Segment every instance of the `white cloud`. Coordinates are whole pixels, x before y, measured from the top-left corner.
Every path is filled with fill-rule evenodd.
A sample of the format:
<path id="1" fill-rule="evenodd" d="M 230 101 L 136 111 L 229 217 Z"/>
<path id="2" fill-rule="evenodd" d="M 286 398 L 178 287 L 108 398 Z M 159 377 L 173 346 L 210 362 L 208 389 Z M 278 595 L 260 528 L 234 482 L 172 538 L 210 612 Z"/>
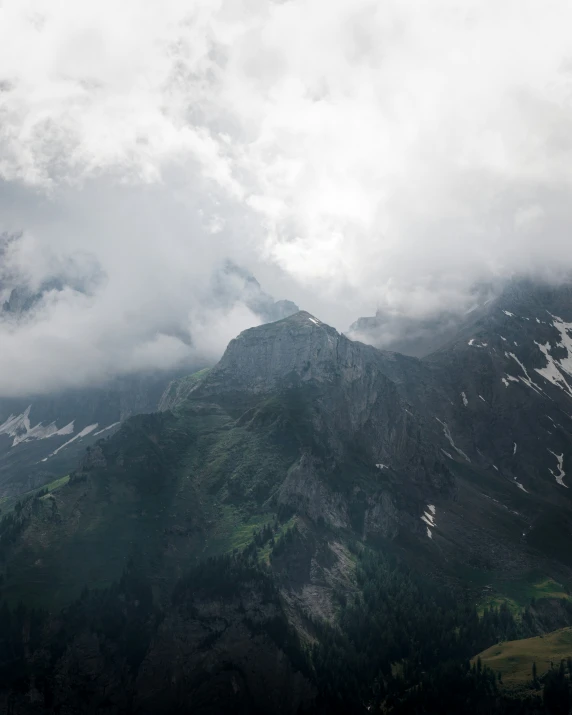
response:
<path id="1" fill-rule="evenodd" d="M 316 314 L 343 329 L 354 318 L 380 304 L 407 315 L 427 315 L 449 304 L 464 310 L 471 283 L 533 270 L 552 277 L 572 268 L 570 187 L 572 178 L 570 4 L 564 0 L 437 2 L 346 0 L 292 0 L 280 3 L 263 0 L 168 0 L 164 3 L 3 0 L 0 12 L 0 176 L 4 179 L 3 229 L 24 229 L 32 254 L 19 253 L 20 267 L 36 280 L 71 261 L 80 273 L 93 260 L 105 276 L 87 305 L 81 295 L 59 296 L 40 322 L 13 330 L 10 339 L 37 355 L 37 331 L 46 331 L 80 362 L 95 353 L 93 366 L 102 364 L 93 347 L 95 334 L 103 346 L 121 336 L 119 357 L 126 366 L 158 361 L 185 348 L 159 336 L 188 326 L 188 310 L 196 315 L 206 300 L 206 277 L 220 256 L 232 255 Z M 3 357 L 0 370 L 10 374 L 23 368 Z M 72 329 L 83 335 L 84 353 L 71 334 Z"/>

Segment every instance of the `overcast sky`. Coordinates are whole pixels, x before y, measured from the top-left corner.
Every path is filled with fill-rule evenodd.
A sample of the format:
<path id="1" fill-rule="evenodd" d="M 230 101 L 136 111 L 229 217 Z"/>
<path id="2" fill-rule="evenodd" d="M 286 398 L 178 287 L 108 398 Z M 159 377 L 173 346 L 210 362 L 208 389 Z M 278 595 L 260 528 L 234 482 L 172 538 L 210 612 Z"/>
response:
<path id="1" fill-rule="evenodd" d="M 290 299 L 340 329 L 379 306 L 408 316 L 425 315 L 451 305 L 462 310 L 473 282 L 533 271 L 556 280 L 572 267 L 572 120 L 572 4 L 567 0 L 388 0 L 384 3 L 361 0 L 97 0 L 0 0 L 0 231 L 23 233 L 4 250 L 0 275 L 6 287 L 16 280 L 33 286 L 54 275 L 89 287 L 88 294 L 68 290 L 48 296 L 28 321 L 0 323 L 0 395 L 96 381 L 122 371 L 174 365 L 194 351 L 215 358 L 234 334 L 257 320 L 244 306 L 214 309 L 208 289 L 212 267 L 227 256 L 250 268 L 270 294 Z M 191 349 L 182 336 L 189 329 L 196 342 Z"/>

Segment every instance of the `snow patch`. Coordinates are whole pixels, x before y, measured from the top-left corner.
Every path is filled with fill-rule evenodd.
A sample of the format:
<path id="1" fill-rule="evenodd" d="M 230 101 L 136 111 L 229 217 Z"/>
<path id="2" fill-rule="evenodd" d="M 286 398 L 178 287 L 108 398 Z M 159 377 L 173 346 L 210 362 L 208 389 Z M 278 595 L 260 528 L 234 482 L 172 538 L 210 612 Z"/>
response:
<path id="1" fill-rule="evenodd" d="M 376 467 L 377 468 L 381 470 L 383 469 L 387 469 L 388 467 L 387 465 L 380 463 L 379 463 L 375 465 Z"/>
<path id="2" fill-rule="evenodd" d="M 526 493 L 528 493 L 528 492 L 524 486 L 519 482 L 518 481 L 516 476 L 515 475 L 514 480 L 515 482 L 520 489 Z"/>
<path id="3" fill-rule="evenodd" d="M 494 465 L 492 465 L 494 469 L 498 472 L 499 471 L 497 466 L 493 464 Z"/>
<path id="4" fill-rule="evenodd" d="M 505 377 L 501 378 L 501 380 L 505 386 L 506 387 L 508 388 L 510 382 L 519 382 L 519 379 L 514 377 L 507 374 Z"/>
<path id="5" fill-rule="evenodd" d="M 29 405 L 27 409 L 21 414 L 16 416 L 11 414 L 7 419 L 0 427 L 0 434 L 5 434 L 13 438 L 12 447 L 33 440 L 38 440 L 45 439 L 56 436 L 64 436 L 73 433 L 74 425 L 74 421 L 59 429 L 54 421 L 45 427 L 41 422 L 36 425 L 32 426 L 30 420 L 30 412 L 33 405 Z"/>
<path id="6" fill-rule="evenodd" d="M 556 427 L 562 429 L 563 429 L 562 424 L 561 426 L 558 422 L 557 424 L 550 415 L 546 414 L 546 417 L 551 421 L 555 428 Z"/>
<path id="7" fill-rule="evenodd" d="M 100 435 L 104 432 L 114 428 L 115 427 L 120 424 L 120 420 L 94 433 L 94 436 Z"/>
<path id="8" fill-rule="evenodd" d="M 480 394 L 479 397 L 483 402 L 487 402 L 486 401 Z"/>
<path id="9" fill-rule="evenodd" d="M 49 457 L 55 456 L 62 450 L 69 445 L 77 440 L 82 438 L 88 435 L 92 432 L 98 427 L 98 423 L 96 423 L 86 427 L 71 439 L 66 442 L 51 453 Z M 48 459 L 46 458 L 41 461 L 45 461 Z"/>
<path id="10" fill-rule="evenodd" d="M 453 460 L 453 458 L 451 454 L 445 450 L 441 448 L 441 450 L 449 459 Z"/>
<path id="11" fill-rule="evenodd" d="M 551 469 L 549 469 L 550 473 L 554 476 L 558 484 L 564 487 L 568 488 L 566 484 L 564 484 L 563 479 L 565 475 L 563 468 L 563 464 L 564 454 L 558 455 L 550 449 L 547 449 L 552 455 L 556 457 L 558 463 L 557 466 L 559 473 L 557 474 Z"/>
<path id="12" fill-rule="evenodd" d="M 438 422 L 442 425 L 444 434 L 452 448 L 467 461 L 470 463 L 471 461 L 465 453 L 456 446 L 451 435 L 447 424 L 436 418 Z"/>
<path id="13" fill-rule="evenodd" d="M 535 343 L 544 355 L 547 361 L 547 365 L 543 368 L 535 368 L 535 371 L 547 380 L 565 392 L 572 396 L 572 389 L 568 382 L 563 375 L 558 366 L 557 362 L 550 353 L 551 348 L 549 343 L 542 345 L 535 341 Z"/>
<path id="14" fill-rule="evenodd" d="M 60 436 L 65 436 L 71 434 L 73 434 L 74 428 L 74 424 L 75 420 L 72 420 L 69 424 L 60 429 L 56 434 Z"/>
<path id="15" fill-rule="evenodd" d="M 518 443 L 514 442 L 513 451 L 513 457 L 516 454 L 517 450 L 517 444 Z"/>
<path id="16" fill-rule="evenodd" d="M 432 534 L 429 527 L 436 528 L 436 523 L 435 519 L 436 515 L 436 509 L 434 505 L 428 504 L 426 507 L 426 509 L 420 519 L 427 525 L 427 533 L 430 539 L 432 538 Z"/>
<path id="17" fill-rule="evenodd" d="M 504 336 L 500 335 L 501 340 L 505 341 L 506 343 L 507 341 L 507 340 Z"/>
<path id="18" fill-rule="evenodd" d="M 515 317 L 514 314 L 509 311 L 505 310 L 502 311 L 502 312 L 509 317 Z"/>
<path id="19" fill-rule="evenodd" d="M 520 381 L 521 381 L 533 390 L 539 394 L 544 394 L 541 388 L 540 388 L 533 382 L 528 373 L 526 368 L 514 353 L 505 352 L 505 356 L 513 359 L 519 366 L 524 373 L 525 377 L 520 377 Z"/>
<path id="20" fill-rule="evenodd" d="M 536 368 L 536 371 L 547 380 L 561 389 L 572 397 L 572 388 L 564 375 L 565 374 L 572 378 L 572 335 L 572 323 L 567 323 L 557 316 L 551 315 L 553 319 L 552 326 L 559 332 L 560 336 L 559 342 L 556 343 L 556 348 L 566 350 L 566 356 L 560 359 L 553 357 L 551 353 L 552 348 L 549 342 L 542 345 L 535 342 L 547 361 L 547 365 L 543 368 Z"/>
<path id="21" fill-rule="evenodd" d="M 468 405 L 468 400 L 466 396 L 465 392 L 461 392 L 461 395 L 464 406 L 467 407 Z"/>

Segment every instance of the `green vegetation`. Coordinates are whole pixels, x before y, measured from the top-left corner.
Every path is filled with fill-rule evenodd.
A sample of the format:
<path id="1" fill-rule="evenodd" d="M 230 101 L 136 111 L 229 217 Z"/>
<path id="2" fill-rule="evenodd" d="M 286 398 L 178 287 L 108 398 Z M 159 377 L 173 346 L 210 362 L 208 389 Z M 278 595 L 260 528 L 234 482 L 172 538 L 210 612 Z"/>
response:
<path id="1" fill-rule="evenodd" d="M 514 615 L 519 618 L 523 610 L 535 599 L 551 598 L 571 600 L 570 589 L 569 585 L 560 583 L 538 571 L 531 571 L 516 578 L 508 578 L 504 572 L 485 571 L 460 565 L 456 569 L 457 573 L 467 585 L 478 593 L 479 613 L 483 613 L 485 608 L 498 607 L 502 604 L 506 604 Z"/>
<path id="2" fill-rule="evenodd" d="M 211 530 L 204 552 L 205 556 L 217 555 L 243 549 L 251 543 L 258 530 L 263 529 L 269 522 L 270 514 L 258 514 L 245 518 L 240 510 L 231 505 L 222 505 L 219 512 L 220 516 Z"/>
<path id="3" fill-rule="evenodd" d="M 22 503 L 28 499 L 36 496 L 40 497 L 57 490 L 66 485 L 69 481 L 69 475 L 66 475 L 40 487 L 12 497 L 5 497 L 0 501 L 1 511 L 2 514 L 6 515 L 13 510 L 17 503 Z"/>
<path id="4" fill-rule="evenodd" d="M 201 671 L 204 653 L 225 633 L 250 646 L 254 667 L 232 664 L 233 651 L 222 651 L 225 669 L 242 673 L 261 664 L 256 658 L 283 658 L 313 686 L 323 712 L 362 712 L 364 707 L 394 715 L 457 715 L 461 713 L 552 713 L 551 692 L 560 707 L 568 690 L 568 672 L 551 674 L 546 658 L 563 656 L 568 644 L 550 652 L 526 645 L 543 639 L 530 638 L 547 624 L 541 600 L 560 598 L 560 618 L 572 620 L 572 607 L 567 586 L 534 572 L 512 582 L 503 574 L 467 568 L 456 575 L 470 587 L 445 588 L 401 559 L 398 543 L 361 543 L 368 498 L 384 476 L 354 454 L 332 462 L 328 484 L 344 494 L 350 526 L 336 530 L 282 505 L 285 479 L 301 453 L 328 457 L 328 437 L 312 426 L 312 402 L 317 394 L 294 389 L 269 398 L 205 402 L 189 397 L 173 411 L 129 419 L 118 433 L 98 443 L 82 468 L 22 498 L 0 522 L 0 570 L 6 637 L 0 632 L 0 677 L 6 688 L 27 689 L 33 681 L 53 713 L 98 695 L 90 669 L 80 677 L 70 700 L 57 701 L 59 672 L 79 673 L 83 651 L 107 673 L 120 663 L 121 683 L 101 677 L 114 697 L 127 697 L 115 710 L 127 713 L 147 671 L 141 669 L 166 631 L 200 634 L 187 650 L 186 636 L 157 652 L 167 662 L 173 653 L 202 653 L 195 671 L 164 675 L 165 691 L 177 713 L 184 682 L 199 692 L 210 671 Z M 537 665 L 536 687 L 511 710 L 505 700 L 506 685 L 526 670 L 532 680 L 532 661 Z M 288 624 L 293 612 L 305 640 L 303 645 Z M 338 551 L 352 554 L 339 560 L 331 547 L 335 540 Z M 543 689 L 548 691 L 548 710 L 542 703 Z M 322 611 L 306 606 L 314 597 Z M 33 622 L 34 638 L 26 641 Z"/>
<path id="5" fill-rule="evenodd" d="M 273 497 L 298 454 L 299 428 L 288 411 L 269 409 L 263 400 L 239 425 L 223 406 L 188 401 L 174 414 L 169 412 L 138 416 L 127 421 L 119 432 L 95 447 L 101 453 L 93 466 L 47 485 L 38 495 L 43 498 L 58 488 L 58 499 L 41 498 L 33 503 L 24 500 L 22 514 L 15 515 L 13 523 L 5 523 L 6 534 L 0 544 L 5 561 L 0 560 L 0 573 L 4 578 L 4 597 L 13 604 L 24 598 L 29 605 L 60 608 L 78 596 L 84 586 L 106 588 L 119 579 L 128 559 L 134 559 L 153 581 L 153 588 L 165 594 L 188 567 L 205 558 L 244 549 L 265 526 L 276 519 Z"/>
<path id="6" fill-rule="evenodd" d="M 175 401 L 174 409 L 180 408 L 179 399 L 182 403 L 190 391 L 201 379 L 207 375 L 211 368 L 205 368 L 196 372 L 173 381 L 170 383 L 168 392 L 166 396 L 167 402 Z"/>
<path id="7" fill-rule="evenodd" d="M 127 713 L 129 700 L 136 695 L 142 664 L 154 655 L 150 647 L 169 622 L 176 631 L 187 621 L 203 638 L 191 647 L 208 650 L 220 636 L 213 624 L 226 623 L 221 634 L 239 617 L 257 640 L 263 637 L 286 655 L 292 667 L 317 687 L 323 712 L 352 712 L 366 702 L 371 710 L 395 715 L 479 713 L 559 715 L 568 692 L 568 675 L 556 669 L 551 676 L 540 656 L 539 641 L 547 657 L 560 658 L 572 644 L 572 628 L 547 637 L 515 641 L 528 625 L 526 613 L 519 622 L 504 603 L 497 609 L 485 609 L 482 614 L 459 593 L 444 590 L 397 559 L 349 541 L 356 564 L 355 595 L 342 594 L 335 624 L 309 619 L 314 645 L 303 647 L 281 608 L 278 582 L 272 572 L 275 564 L 279 571 L 298 559 L 303 539 L 294 514 L 282 513 L 281 519 L 268 512 L 245 518 L 234 505 L 225 504 L 217 546 L 228 553 L 200 561 L 176 581 L 169 600 L 157 599 L 151 577 L 133 561 L 116 582 L 96 590 L 86 590 L 62 612 L 54 627 L 44 612 L 4 606 L 0 617 L 5 629 L 0 637 L 0 680 L 15 698 L 34 682 L 48 708 L 76 702 L 101 696 L 91 675 L 87 692 L 81 663 L 68 665 L 65 654 L 79 635 L 102 653 L 114 654 L 111 660 L 96 661 L 96 668 L 115 668 L 118 661 L 125 664 L 120 686 L 111 685 L 112 697 L 118 697 L 113 688 L 120 687 Z M 505 699 L 504 684 L 511 684 L 515 656 L 520 653 L 520 664 L 532 678 L 531 653 L 537 658 L 539 686 L 524 699 Z M 20 516 L 40 507 L 44 497 L 29 500 L 18 508 Z M 68 693 L 54 688 L 55 673 L 66 673 Z M 206 677 L 199 669 L 189 681 L 189 688 L 199 687 Z M 245 612 L 245 601 L 257 600 L 256 617 Z M 39 656 L 48 643 L 53 652 L 48 663 Z M 180 691 L 162 691 L 161 698 L 177 700 Z M 237 609 L 229 622 L 229 611 L 220 611 L 222 602 Z M 76 474 L 68 488 L 83 484 Z M 469 664 L 469 656 L 478 651 L 484 651 Z M 276 613 L 260 622 L 260 613 Z M 214 619 L 211 603 L 218 603 Z M 500 640 L 504 644 L 487 648 Z"/>
<path id="8" fill-rule="evenodd" d="M 330 696 L 387 704 L 397 707 L 401 703 L 408 702 L 410 690 L 434 667 L 452 660 L 463 662 L 474 652 L 477 645 L 495 642 L 501 638 L 516 637 L 517 625 L 508 608 L 488 610 L 480 618 L 475 608 L 457 594 L 445 593 L 409 569 L 398 560 L 364 548 L 359 555 L 357 581 L 360 591 L 354 599 L 349 599 L 339 615 L 339 629 L 317 624 L 319 639 L 313 650 L 313 660 L 320 679 Z"/>
<path id="9" fill-rule="evenodd" d="M 513 686 L 531 683 L 533 666 L 535 663 L 538 676 L 540 680 L 554 665 L 559 666 L 560 662 L 572 656 L 572 627 L 560 629 L 546 635 L 518 640 L 503 642 L 491 647 L 480 653 L 481 662 L 502 675 L 502 680 L 505 685 Z"/>
<path id="10" fill-rule="evenodd" d="M 46 490 L 47 493 L 51 493 L 66 485 L 69 481 L 70 477 L 67 475 L 51 482 L 43 487 L 42 490 Z"/>
<path id="11" fill-rule="evenodd" d="M 279 555 L 283 544 L 287 541 L 290 535 L 296 527 L 297 523 L 297 516 L 292 516 L 283 523 L 276 522 L 272 525 L 272 529 L 269 536 L 263 532 L 259 536 L 262 547 L 259 552 L 259 561 L 264 564 L 270 565 L 271 561 L 273 555 Z"/>

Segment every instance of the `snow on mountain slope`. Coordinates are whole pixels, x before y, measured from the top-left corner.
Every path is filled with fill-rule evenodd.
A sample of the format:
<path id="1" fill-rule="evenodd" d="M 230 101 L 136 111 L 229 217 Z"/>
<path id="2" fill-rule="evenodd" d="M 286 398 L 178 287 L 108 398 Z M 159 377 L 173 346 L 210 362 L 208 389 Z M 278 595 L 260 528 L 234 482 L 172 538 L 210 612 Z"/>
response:
<path id="1" fill-rule="evenodd" d="M 485 314 L 460 330 L 458 338 L 423 360 L 446 376 L 452 392 L 463 397 L 462 406 L 457 399 L 444 406 L 445 417 L 439 416 L 455 436 L 455 444 L 475 462 L 487 468 L 495 468 L 522 490 L 533 493 L 543 489 L 548 475 L 555 488 L 567 487 L 565 479 L 566 465 L 572 458 L 572 321 L 572 294 L 569 286 L 552 287 L 521 281 L 508 287 L 502 295 L 488 306 Z M 559 457 L 557 469 L 550 453 Z"/>
<path id="2" fill-rule="evenodd" d="M 51 457 L 56 455 L 65 448 L 74 442 L 83 438 L 87 436 L 96 430 L 99 425 L 97 423 L 89 425 L 83 429 L 76 435 L 56 449 L 47 457 L 41 461 L 47 461 Z"/>
<path id="3" fill-rule="evenodd" d="M 32 406 L 31 404 L 22 414 L 15 416 L 11 414 L 0 427 L 0 434 L 6 434 L 13 438 L 12 446 L 14 447 L 19 444 L 30 440 L 47 439 L 51 437 L 68 435 L 73 433 L 74 429 L 74 420 L 59 429 L 54 421 L 45 426 L 40 422 L 33 426 L 30 424 L 30 413 Z"/>
<path id="4" fill-rule="evenodd" d="M 87 445 L 110 435 L 131 412 L 126 401 L 122 399 L 121 392 L 117 390 L 91 388 L 47 396 L 36 396 L 30 402 L 16 399 L 0 400 L 0 497 L 23 493 L 70 471 Z M 137 406 L 136 411 L 153 411 L 160 392 L 158 388 L 152 402 L 147 404 L 137 396 L 129 397 Z"/>

